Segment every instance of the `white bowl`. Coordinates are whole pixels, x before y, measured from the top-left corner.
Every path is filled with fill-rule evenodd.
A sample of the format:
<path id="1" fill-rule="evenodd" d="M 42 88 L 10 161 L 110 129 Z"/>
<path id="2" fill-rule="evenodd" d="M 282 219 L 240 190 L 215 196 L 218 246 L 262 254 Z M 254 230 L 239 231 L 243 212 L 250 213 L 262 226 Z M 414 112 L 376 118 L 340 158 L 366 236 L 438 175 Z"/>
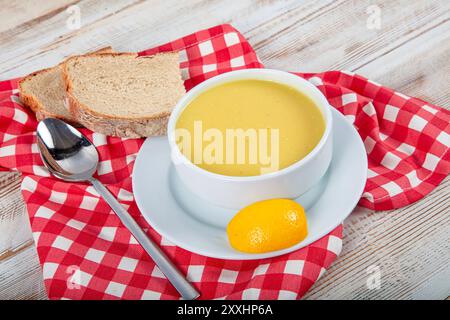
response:
<path id="1" fill-rule="evenodd" d="M 247 69 L 225 73 L 209 79 L 198 85 L 187 93 L 176 105 L 169 119 L 168 126 L 168 138 L 171 151 L 171 160 L 181 180 L 190 190 L 201 198 L 212 203 L 226 208 L 239 209 L 257 201 L 274 198 L 296 198 L 307 191 L 318 182 L 325 173 L 330 163 L 332 155 L 332 116 L 328 102 L 321 92 L 313 85 L 302 78 L 286 72 L 268 69 Z M 212 87 L 228 82 L 246 79 L 268 80 L 287 85 L 298 90 L 312 99 L 321 111 L 325 120 L 325 132 L 317 145 L 306 157 L 287 167 L 278 171 L 261 175 L 244 177 L 227 176 L 210 172 L 195 165 L 181 153 L 176 143 L 175 136 L 176 121 L 184 109 L 198 95 Z"/>

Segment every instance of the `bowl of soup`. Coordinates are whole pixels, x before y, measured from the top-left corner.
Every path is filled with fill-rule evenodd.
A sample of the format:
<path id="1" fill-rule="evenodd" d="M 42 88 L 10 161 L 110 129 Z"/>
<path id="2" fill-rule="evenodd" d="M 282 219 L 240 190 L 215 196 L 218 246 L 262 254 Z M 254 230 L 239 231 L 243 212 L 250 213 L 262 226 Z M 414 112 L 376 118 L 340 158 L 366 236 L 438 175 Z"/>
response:
<path id="1" fill-rule="evenodd" d="M 306 192 L 322 178 L 330 163 L 332 155 L 332 119 L 330 107 L 325 97 L 315 86 L 302 78 L 286 72 L 267 69 L 248 69 L 226 73 L 207 80 L 190 90 L 178 103 L 171 114 L 168 125 L 168 134 L 172 163 L 182 183 L 199 197 L 216 205 L 228 208 L 238 209 L 257 201 L 275 198 L 295 198 Z"/>

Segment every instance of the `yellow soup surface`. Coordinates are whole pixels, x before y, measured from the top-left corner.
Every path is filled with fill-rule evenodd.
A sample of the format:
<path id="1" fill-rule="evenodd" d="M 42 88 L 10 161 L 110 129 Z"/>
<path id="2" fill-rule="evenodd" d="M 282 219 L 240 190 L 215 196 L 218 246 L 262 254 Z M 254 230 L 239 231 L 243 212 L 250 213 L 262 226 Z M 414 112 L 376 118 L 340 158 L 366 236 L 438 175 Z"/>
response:
<path id="1" fill-rule="evenodd" d="M 178 146 L 183 154 L 196 165 L 211 172 L 229 176 L 254 176 L 283 169 L 305 157 L 318 144 L 325 130 L 325 122 L 321 111 L 309 97 L 289 86 L 270 81 L 256 80 L 240 80 L 219 85 L 211 88 L 194 98 L 184 109 L 177 120 L 175 133 Z"/>

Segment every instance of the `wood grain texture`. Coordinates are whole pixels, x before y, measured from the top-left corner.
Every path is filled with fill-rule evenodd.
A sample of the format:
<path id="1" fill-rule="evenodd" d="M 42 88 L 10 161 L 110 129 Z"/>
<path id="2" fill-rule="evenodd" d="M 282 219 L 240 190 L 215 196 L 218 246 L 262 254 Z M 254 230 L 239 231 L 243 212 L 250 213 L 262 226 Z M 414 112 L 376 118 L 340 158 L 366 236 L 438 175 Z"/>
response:
<path id="1" fill-rule="evenodd" d="M 433 1 L 377 1 L 381 19 L 380 29 L 367 29 L 368 14 L 367 9 L 374 1 L 301 1 L 297 0 L 275 1 L 224 1 L 192 0 L 188 5 L 174 0 L 159 1 L 125 0 L 116 1 L 74 0 L 36 1 L 0 0 L 0 80 L 21 76 L 35 70 L 53 65 L 68 55 L 90 51 L 109 45 L 120 51 L 138 51 L 160 44 L 201 29 L 222 23 L 231 23 L 245 35 L 267 67 L 293 71 L 321 71 L 333 69 L 344 69 L 356 72 L 408 95 L 415 96 L 447 108 L 450 104 L 449 76 L 450 72 L 450 4 L 449 0 Z M 311 299 L 414 299 L 419 298 L 446 299 L 450 294 L 450 235 L 449 202 L 450 180 L 446 180 L 426 198 L 405 208 L 388 212 L 374 212 L 359 208 L 345 221 L 343 252 L 330 269 L 313 287 L 304 298 Z M 46 297 L 37 256 L 19 189 L 20 181 L 17 173 L 0 173 L 0 299 L 41 299 Z M 80 7 L 82 28 L 71 30 L 66 23 L 70 15 L 67 10 L 73 3 Z M 377 266 L 381 273 L 381 289 L 367 289 L 370 266 Z"/>
<path id="2" fill-rule="evenodd" d="M 306 295 L 307 299 L 325 298 L 330 299 L 412 299 L 416 298 L 443 299 L 448 296 L 449 285 L 448 280 L 442 281 L 450 278 L 450 218 L 449 214 L 450 206 L 450 179 L 447 179 L 427 197 L 416 203 L 401 209 L 387 212 L 372 212 L 358 207 L 345 222 L 343 250 L 340 256 L 325 275 L 315 285 Z M 379 289 L 369 289 L 367 282 L 371 274 L 369 266 L 375 266 L 379 268 L 381 275 L 381 285 Z"/>

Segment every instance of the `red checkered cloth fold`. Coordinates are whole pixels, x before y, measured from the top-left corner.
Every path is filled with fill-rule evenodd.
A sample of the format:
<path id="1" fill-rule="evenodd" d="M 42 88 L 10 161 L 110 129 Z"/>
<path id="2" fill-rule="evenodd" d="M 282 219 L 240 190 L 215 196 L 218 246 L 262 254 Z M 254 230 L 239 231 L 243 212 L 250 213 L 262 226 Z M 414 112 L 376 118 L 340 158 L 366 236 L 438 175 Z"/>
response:
<path id="1" fill-rule="evenodd" d="M 49 297 L 55 299 L 178 299 L 179 295 L 91 186 L 81 183 L 67 183 L 51 177 L 43 165 L 37 150 L 35 130 L 37 123 L 33 113 L 19 102 L 16 79 L 0 82 L 0 166 L 5 170 L 15 170 L 22 173 L 22 193 L 27 207 Z M 385 210 L 401 207 L 423 198 L 449 174 L 450 112 L 415 98 L 409 97 L 352 73 L 339 70 L 314 74 L 298 74 L 317 86 L 327 98 L 331 105 L 341 112 L 354 124 L 365 144 L 369 159 L 368 180 L 360 205 L 377 210 Z M 342 225 L 316 242 L 295 252 L 271 259 L 248 261 L 235 261 L 214 259 L 191 253 L 173 245 L 159 235 L 143 220 L 134 201 L 131 185 L 131 174 L 134 160 L 144 139 L 122 139 L 81 130 L 96 146 L 101 156 L 97 176 L 129 211 L 138 222 L 175 262 L 201 292 L 201 299 L 286 299 L 301 298 L 340 253 L 342 242 Z M 181 66 L 187 89 L 215 75 L 237 69 L 263 67 L 250 45 L 240 33 L 229 25 L 220 25 L 182 38 L 156 48 L 144 51 L 139 55 L 149 55 L 158 52 L 177 50 L 181 52 Z"/>

